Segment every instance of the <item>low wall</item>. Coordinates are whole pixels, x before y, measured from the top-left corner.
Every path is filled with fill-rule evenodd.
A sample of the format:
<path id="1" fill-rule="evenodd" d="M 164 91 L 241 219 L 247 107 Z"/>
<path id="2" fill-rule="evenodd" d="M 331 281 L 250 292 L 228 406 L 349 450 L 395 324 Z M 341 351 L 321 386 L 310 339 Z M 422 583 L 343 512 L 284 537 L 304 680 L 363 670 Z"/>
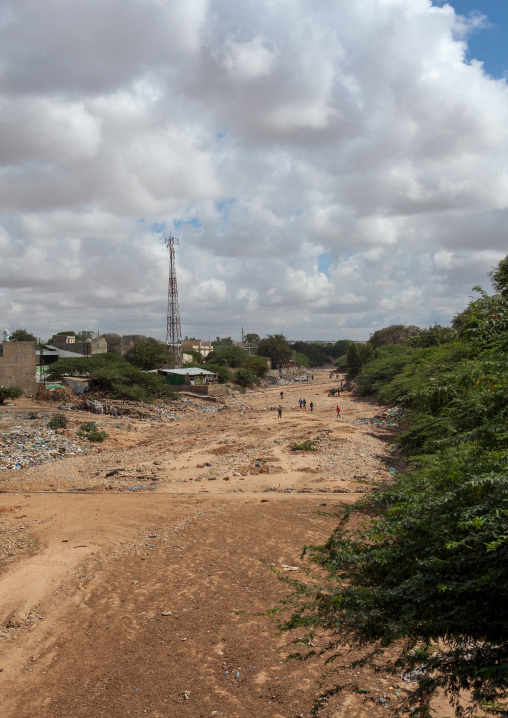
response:
<path id="1" fill-rule="evenodd" d="M 210 385 L 170 385 L 171 390 L 175 392 L 191 392 L 195 394 L 206 396 L 222 396 L 227 394 L 227 384 L 212 384 Z"/>

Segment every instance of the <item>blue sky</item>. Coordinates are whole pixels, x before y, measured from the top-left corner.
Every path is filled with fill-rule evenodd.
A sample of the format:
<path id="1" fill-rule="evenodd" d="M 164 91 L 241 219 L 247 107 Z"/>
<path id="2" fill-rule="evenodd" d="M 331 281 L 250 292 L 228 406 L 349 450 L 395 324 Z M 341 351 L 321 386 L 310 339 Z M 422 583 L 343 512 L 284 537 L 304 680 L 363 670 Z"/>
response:
<path id="1" fill-rule="evenodd" d="M 449 3 L 460 15 L 465 15 L 475 11 L 487 16 L 490 26 L 478 31 L 468 39 L 470 51 L 469 57 L 483 61 L 485 70 L 494 77 L 508 77 L 508 0 L 453 0 Z M 435 4 L 444 5 L 443 1 Z"/>

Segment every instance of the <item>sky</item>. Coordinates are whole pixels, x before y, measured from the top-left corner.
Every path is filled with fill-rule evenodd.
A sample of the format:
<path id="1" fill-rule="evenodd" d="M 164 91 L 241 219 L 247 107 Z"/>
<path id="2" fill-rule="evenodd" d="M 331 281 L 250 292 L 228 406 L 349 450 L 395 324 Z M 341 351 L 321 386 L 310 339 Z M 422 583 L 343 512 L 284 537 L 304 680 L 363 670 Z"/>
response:
<path id="1" fill-rule="evenodd" d="M 179 238 L 177 265 L 182 334 L 197 338 L 240 337 L 241 328 L 261 335 L 282 332 L 290 339 L 367 339 L 374 330 L 393 324 L 446 324 L 466 305 L 476 284 L 491 289 L 487 274 L 508 251 L 508 117 L 507 56 L 508 0 L 455 0 L 451 3 L 417 0 L 171 0 L 1 0 L 0 15 L 0 329 L 24 328 L 45 339 L 56 331 L 84 329 L 165 337 L 169 257 L 163 241 L 170 233 Z"/>

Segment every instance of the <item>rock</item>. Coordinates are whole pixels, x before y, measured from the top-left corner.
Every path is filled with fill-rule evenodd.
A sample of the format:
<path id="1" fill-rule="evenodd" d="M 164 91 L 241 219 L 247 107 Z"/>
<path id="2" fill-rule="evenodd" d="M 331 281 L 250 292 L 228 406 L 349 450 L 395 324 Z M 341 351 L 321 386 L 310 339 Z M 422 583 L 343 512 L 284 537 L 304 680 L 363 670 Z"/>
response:
<path id="1" fill-rule="evenodd" d="M 161 614 L 163 616 L 170 616 L 172 615 L 172 611 L 168 610 L 164 611 L 162 611 Z"/>

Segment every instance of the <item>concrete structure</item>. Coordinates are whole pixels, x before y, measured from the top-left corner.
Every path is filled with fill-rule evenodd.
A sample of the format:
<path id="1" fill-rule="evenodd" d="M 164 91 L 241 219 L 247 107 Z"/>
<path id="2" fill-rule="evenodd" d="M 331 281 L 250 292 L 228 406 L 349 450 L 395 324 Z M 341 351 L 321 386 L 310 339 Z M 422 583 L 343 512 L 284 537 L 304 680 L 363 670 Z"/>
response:
<path id="1" fill-rule="evenodd" d="M 53 336 L 49 343 L 58 349 L 65 350 L 81 356 L 89 356 L 107 352 L 107 343 L 103 338 L 95 339 L 88 339 L 84 342 L 76 342 L 74 336 L 70 335 L 57 335 L 59 334 Z"/>
<path id="2" fill-rule="evenodd" d="M 218 375 L 205 369 L 195 368 L 185 368 L 179 369 L 164 368 L 157 371 L 167 377 L 168 384 L 170 384 L 172 390 L 177 392 L 184 391 L 190 391 L 200 395 L 209 396 L 222 395 L 227 393 L 227 386 L 224 384 L 218 384 Z"/>
<path id="3" fill-rule="evenodd" d="M 3 355 L 0 359 L 0 386 L 9 387 L 17 387 L 23 390 L 27 394 L 35 394 L 37 389 L 36 374 L 36 342 L 15 342 L 3 342 Z"/>
<path id="4" fill-rule="evenodd" d="M 188 340 L 186 339 L 181 341 L 182 350 L 184 353 L 192 351 L 197 352 L 203 357 L 205 357 L 213 351 L 213 347 L 211 342 L 205 342 L 201 340 L 195 339 Z"/>

